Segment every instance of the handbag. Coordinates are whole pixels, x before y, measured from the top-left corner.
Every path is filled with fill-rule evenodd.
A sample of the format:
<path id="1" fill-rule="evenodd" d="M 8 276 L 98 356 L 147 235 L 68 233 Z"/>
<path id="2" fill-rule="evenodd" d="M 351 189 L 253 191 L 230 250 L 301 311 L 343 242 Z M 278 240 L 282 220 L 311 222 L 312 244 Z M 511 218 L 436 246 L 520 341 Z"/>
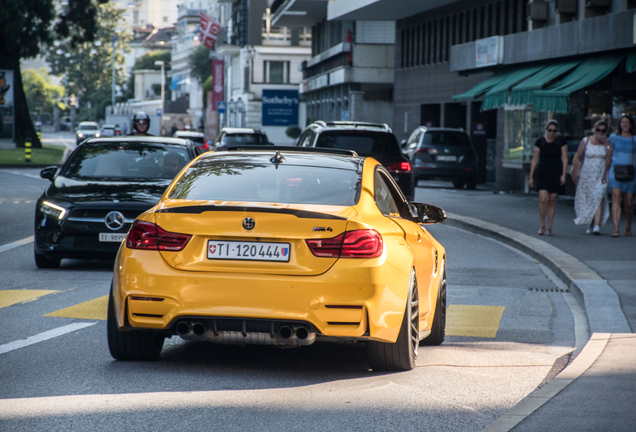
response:
<path id="1" fill-rule="evenodd" d="M 633 181 L 635 177 L 634 160 L 634 153 L 635 149 L 633 135 L 632 138 L 632 165 L 614 165 L 614 172 L 615 180 L 621 182 L 626 182 Z"/>

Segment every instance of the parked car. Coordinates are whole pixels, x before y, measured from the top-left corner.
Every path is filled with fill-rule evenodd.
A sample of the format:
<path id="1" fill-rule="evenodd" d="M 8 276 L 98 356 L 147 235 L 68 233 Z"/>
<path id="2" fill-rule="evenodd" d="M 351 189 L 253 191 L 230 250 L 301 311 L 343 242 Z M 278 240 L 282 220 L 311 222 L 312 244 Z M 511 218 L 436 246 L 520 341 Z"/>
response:
<path id="1" fill-rule="evenodd" d="M 258 129 L 246 128 L 239 128 L 227 127 L 222 129 L 214 144 L 214 151 L 224 151 L 228 146 L 237 145 L 254 145 L 258 146 L 265 145 L 274 145 L 268 141 L 266 133 Z"/>
<path id="2" fill-rule="evenodd" d="M 118 254 L 109 300 L 107 324 L 108 344 L 112 357 L 121 360 L 153 360 L 159 357 L 165 337 L 176 335 L 188 340 L 240 345 L 251 344 L 294 347 L 310 345 L 317 339 L 334 342 L 365 342 L 369 364 L 375 370 L 401 371 L 414 369 L 419 345 L 440 345 L 445 339 L 446 296 L 445 248 L 420 224 L 442 223 L 447 217 L 441 208 L 427 204 L 409 204 L 390 174 L 377 160 L 348 151 L 315 148 L 281 147 L 274 148 L 237 146 L 236 151 L 205 153 L 190 164 L 170 186 L 158 204 L 137 218 Z"/>
<path id="3" fill-rule="evenodd" d="M 173 136 L 176 138 L 188 139 L 196 143 L 203 152 L 211 150 L 210 146 L 205 138 L 204 133 L 195 131 L 189 131 L 176 131 Z"/>
<path id="4" fill-rule="evenodd" d="M 99 124 L 95 122 L 80 122 L 76 131 L 76 143 L 79 144 L 85 140 L 89 138 L 96 137 L 100 137 L 101 135 L 100 131 Z"/>
<path id="5" fill-rule="evenodd" d="M 431 179 L 442 179 L 452 181 L 454 187 L 460 189 L 465 185 L 469 189 L 475 189 L 477 181 L 478 157 L 468 135 L 463 129 L 443 128 L 428 128 L 424 126 L 420 126 L 413 131 L 408 140 L 402 142 L 402 149 L 411 162 L 414 181 L 416 185 L 418 180 Z"/>
<path id="6" fill-rule="evenodd" d="M 36 203 L 34 253 L 36 266 L 40 268 L 58 268 L 63 258 L 90 259 L 113 259 L 121 243 L 135 218 L 155 204 L 180 168 L 201 153 L 197 145 L 188 140 L 169 138 L 139 137 L 95 138 L 85 141 L 76 148 L 60 168 L 55 166 L 42 169 L 40 176 L 52 182 Z"/>
<path id="7" fill-rule="evenodd" d="M 397 139 L 388 125 L 362 122 L 352 122 L 336 121 L 332 122 L 316 121 L 307 127 L 298 139 L 297 146 L 304 147 L 315 147 L 354 150 L 358 155 L 375 158 L 389 171 L 408 200 L 414 200 L 414 185 L 411 173 L 411 164 L 401 151 Z"/>

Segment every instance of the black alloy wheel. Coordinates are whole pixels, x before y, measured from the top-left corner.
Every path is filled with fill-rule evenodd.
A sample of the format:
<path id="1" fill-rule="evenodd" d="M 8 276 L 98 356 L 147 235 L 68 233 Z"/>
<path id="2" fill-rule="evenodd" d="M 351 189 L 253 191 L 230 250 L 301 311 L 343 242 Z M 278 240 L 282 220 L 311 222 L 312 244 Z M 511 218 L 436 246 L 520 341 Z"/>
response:
<path id="1" fill-rule="evenodd" d="M 464 181 L 454 180 L 452 181 L 454 189 L 461 189 L 464 187 L 465 183 Z"/>
<path id="2" fill-rule="evenodd" d="M 446 278 L 445 265 L 443 262 L 442 266 L 439 284 L 439 289 L 434 317 L 430 334 L 422 340 L 421 345 L 424 346 L 437 346 L 442 344 L 445 339 L 446 315 Z"/>
<path id="3" fill-rule="evenodd" d="M 414 369 L 418 353 L 419 341 L 419 300 L 417 282 L 414 270 L 412 270 L 410 281 L 409 295 L 404 316 L 397 341 L 394 343 L 390 343 L 375 341 L 370 341 L 366 343 L 367 355 L 368 362 L 374 371 L 408 371 Z"/>

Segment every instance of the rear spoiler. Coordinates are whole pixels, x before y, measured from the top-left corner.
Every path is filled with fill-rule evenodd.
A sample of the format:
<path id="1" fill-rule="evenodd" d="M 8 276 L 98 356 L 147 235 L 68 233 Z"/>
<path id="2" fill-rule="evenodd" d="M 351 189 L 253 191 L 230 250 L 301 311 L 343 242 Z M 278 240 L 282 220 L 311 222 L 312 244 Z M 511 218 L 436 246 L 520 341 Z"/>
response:
<path id="1" fill-rule="evenodd" d="M 230 145 L 226 147 L 225 151 L 276 151 L 285 152 L 308 153 L 312 153 L 331 154 L 358 157 L 359 155 L 353 150 L 338 149 L 319 147 L 306 147 L 286 146 L 258 145 Z"/>

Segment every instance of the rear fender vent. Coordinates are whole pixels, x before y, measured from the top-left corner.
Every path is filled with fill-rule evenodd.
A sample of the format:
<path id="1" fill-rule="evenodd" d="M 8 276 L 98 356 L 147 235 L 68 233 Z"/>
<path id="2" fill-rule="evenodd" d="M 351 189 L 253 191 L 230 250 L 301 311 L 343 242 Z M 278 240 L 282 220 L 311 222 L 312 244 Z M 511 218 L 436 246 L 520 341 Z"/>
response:
<path id="1" fill-rule="evenodd" d="M 527 288 L 532 292 L 547 292 L 566 293 L 570 293 L 570 290 L 568 289 L 563 289 L 553 288 L 549 289 L 537 288 Z"/>

